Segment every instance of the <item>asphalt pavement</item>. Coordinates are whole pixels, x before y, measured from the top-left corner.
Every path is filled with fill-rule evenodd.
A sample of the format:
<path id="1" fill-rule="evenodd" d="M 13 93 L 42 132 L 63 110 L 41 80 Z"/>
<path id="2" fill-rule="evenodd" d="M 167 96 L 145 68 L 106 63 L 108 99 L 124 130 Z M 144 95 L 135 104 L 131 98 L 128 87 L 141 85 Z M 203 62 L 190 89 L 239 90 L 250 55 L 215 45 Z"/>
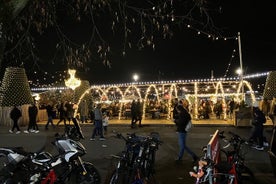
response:
<path id="1" fill-rule="evenodd" d="M 171 120 L 144 120 L 142 128 L 130 129 L 130 120 L 110 120 L 106 137 L 106 141 L 89 141 L 94 125 L 90 123 L 80 124 L 85 139 L 81 141 L 86 148 L 88 153 L 82 158 L 92 163 L 98 168 L 102 176 L 103 184 L 108 183 L 108 179 L 112 172 L 116 164 L 116 160 L 111 155 L 120 153 L 124 146 L 124 141 L 114 137 L 111 131 L 116 131 L 125 134 L 134 132 L 138 135 L 147 135 L 151 132 L 158 132 L 163 142 L 156 154 L 156 179 L 159 184 L 192 184 L 196 181 L 189 176 L 188 172 L 191 171 L 194 165 L 191 157 L 185 152 L 182 162 L 175 162 L 175 158 L 178 152 L 177 136 L 175 130 L 175 126 Z M 55 133 L 62 133 L 65 128 L 61 125 L 55 128 L 49 126 L 49 130 L 45 130 L 45 122 L 39 122 L 39 126 L 40 132 L 36 134 L 34 133 L 26 134 L 22 132 L 27 128 L 21 126 L 21 134 L 10 133 L 7 131 L 11 128 L 0 124 L 0 146 L 23 146 L 26 150 L 35 151 L 43 149 L 53 154 L 56 152 L 51 144 Z M 202 156 L 201 148 L 209 142 L 211 136 L 216 130 L 225 131 L 225 136 L 230 131 L 234 132 L 244 138 L 249 138 L 251 131 L 251 127 L 237 127 L 233 126 L 232 122 L 221 120 L 215 120 L 211 121 L 197 121 L 192 129 L 188 134 L 187 141 L 188 146 L 199 156 Z M 260 151 L 250 148 L 246 150 L 245 160 L 246 164 L 253 172 L 256 178 L 255 184 L 276 184 L 276 178 L 273 173 L 272 165 L 268 154 L 269 146 L 264 151 Z M 269 123 L 265 128 L 264 134 L 268 141 L 271 139 L 272 131 L 272 127 Z"/>

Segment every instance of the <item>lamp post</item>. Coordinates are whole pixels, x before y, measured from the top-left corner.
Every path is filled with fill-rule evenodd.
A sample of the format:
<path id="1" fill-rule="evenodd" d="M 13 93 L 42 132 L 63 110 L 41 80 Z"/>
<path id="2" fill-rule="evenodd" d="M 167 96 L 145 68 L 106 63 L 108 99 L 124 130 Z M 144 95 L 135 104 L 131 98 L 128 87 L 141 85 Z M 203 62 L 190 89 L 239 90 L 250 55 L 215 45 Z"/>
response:
<path id="1" fill-rule="evenodd" d="M 241 101 L 245 100 L 244 99 L 244 92 L 243 81 L 242 76 L 243 78 L 242 73 L 243 73 L 241 69 L 242 68 L 238 68 L 236 71 L 236 73 L 239 77 L 240 81 L 240 86 L 242 97 L 241 96 Z"/>
<path id="2" fill-rule="evenodd" d="M 240 66 L 240 75 L 239 73 L 240 77 L 241 86 L 242 94 L 242 101 L 244 101 L 244 92 L 243 77 L 243 69 L 242 56 L 241 43 L 240 32 L 238 32 L 238 38 L 239 52 Z"/>

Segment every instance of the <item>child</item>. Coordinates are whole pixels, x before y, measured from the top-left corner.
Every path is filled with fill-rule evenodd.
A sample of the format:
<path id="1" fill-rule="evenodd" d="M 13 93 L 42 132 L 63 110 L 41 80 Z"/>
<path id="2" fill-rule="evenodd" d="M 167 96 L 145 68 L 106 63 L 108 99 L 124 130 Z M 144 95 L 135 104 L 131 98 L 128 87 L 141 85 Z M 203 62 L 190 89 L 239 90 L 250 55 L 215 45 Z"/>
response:
<path id="1" fill-rule="evenodd" d="M 103 117 L 102 121 L 103 125 L 103 131 L 106 136 L 107 133 L 107 128 L 109 119 L 109 115 L 108 117 L 107 113 L 103 113 Z"/>

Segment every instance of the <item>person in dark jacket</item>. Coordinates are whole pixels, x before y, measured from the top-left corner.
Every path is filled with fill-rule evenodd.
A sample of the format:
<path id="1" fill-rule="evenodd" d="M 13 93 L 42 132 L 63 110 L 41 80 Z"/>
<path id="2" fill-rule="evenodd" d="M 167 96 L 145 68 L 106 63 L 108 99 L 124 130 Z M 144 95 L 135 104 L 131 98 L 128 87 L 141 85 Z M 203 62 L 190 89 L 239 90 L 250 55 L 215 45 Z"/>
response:
<path id="1" fill-rule="evenodd" d="M 137 120 L 139 125 L 137 126 L 142 127 L 142 122 L 141 124 L 142 120 L 143 109 L 143 105 L 141 101 L 139 100 L 141 99 L 138 99 L 136 104 L 136 108 Z"/>
<path id="2" fill-rule="evenodd" d="M 22 115 L 20 110 L 15 106 L 14 106 L 10 113 L 10 117 L 13 121 L 13 126 L 11 130 L 9 130 L 10 133 L 14 133 L 13 132 L 16 127 L 17 131 L 16 134 L 20 133 L 21 132 L 19 127 L 18 125 L 18 121 L 19 119 Z"/>
<path id="3" fill-rule="evenodd" d="M 58 108 L 59 116 L 59 120 L 56 125 L 56 126 L 60 126 L 59 125 L 63 120 L 65 128 L 66 126 L 66 114 L 65 103 L 67 102 L 64 102 L 60 104 Z"/>
<path id="4" fill-rule="evenodd" d="M 135 128 L 136 127 L 137 117 L 136 105 L 136 101 L 134 99 L 131 104 L 131 128 Z"/>
<path id="5" fill-rule="evenodd" d="M 264 137 L 263 135 L 264 125 L 262 124 L 266 123 L 266 119 L 265 114 L 261 111 L 257 105 L 253 105 L 252 108 L 252 123 L 254 127 L 253 130 L 253 132 L 250 138 L 249 137 L 249 142 L 253 143 L 257 143 L 257 145 L 252 147 L 260 151 L 264 150 Z"/>
<path id="6" fill-rule="evenodd" d="M 38 109 L 34 103 L 32 105 L 31 103 L 31 107 L 30 105 L 28 109 L 29 119 L 29 124 L 27 130 L 24 131 L 24 133 L 29 133 L 30 131 L 36 133 L 40 132 L 39 131 L 38 124 L 37 126 L 37 121 Z"/>
<path id="7" fill-rule="evenodd" d="M 184 105 L 178 105 L 176 108 L 178 115 L 178 117 L 175 122 L 176 124 L 178 136 L 179 149 L 179 153 L 176 159 L 176 161 L 181 161 L 185 150 L 192 156 L 194 162 L 196 162 L 198 160 L 198 156 L 186 145 L 186 139 L 187 133 L 185 130 L 186 127 L 188 123 L 191 119 L 191 117 L 187 110 L 182 106 Z"/>
<path id="8" fill-rule="evenodd" d="M 49 103 L 46 107 L 47 116 L 48 116 L 47 122 L 45 126 L 45 129 L 48 130 L 48 127 L 50 123 L 54 129 L 55 126 L 53 122 L 53 118 L 54 114 L 53 106 Z"/>

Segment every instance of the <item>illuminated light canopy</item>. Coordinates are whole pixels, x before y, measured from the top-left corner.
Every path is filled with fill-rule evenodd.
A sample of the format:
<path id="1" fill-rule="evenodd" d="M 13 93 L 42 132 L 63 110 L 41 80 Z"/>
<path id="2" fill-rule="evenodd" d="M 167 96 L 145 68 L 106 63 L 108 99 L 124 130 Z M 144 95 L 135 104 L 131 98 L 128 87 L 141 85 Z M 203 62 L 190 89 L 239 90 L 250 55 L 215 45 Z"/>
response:
<path id="1" fill-rule="evenodd" d="M 66 80 L 65 81 L 65 85 L 73 90 L 74 90 L 81 85 L 81 80 L 80 80 L 76 78 L 75 77 L 76 70 L 72 69 L 69 69 L 68 72 L 70 76 L 70 78 Z"/>

